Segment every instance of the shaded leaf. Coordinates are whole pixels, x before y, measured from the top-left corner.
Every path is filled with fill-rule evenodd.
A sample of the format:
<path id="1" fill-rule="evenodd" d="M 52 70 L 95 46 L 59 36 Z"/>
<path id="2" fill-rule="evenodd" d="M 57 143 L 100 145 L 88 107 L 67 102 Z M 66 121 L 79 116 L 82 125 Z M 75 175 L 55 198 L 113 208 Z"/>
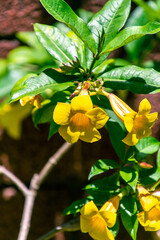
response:
<path id="1" fill-rule="evenodd" d="M 106 124 L 110 139 L 115 150 L 115 151 L 121 160 L 124 160 L 125 148 L 125 144 L 121 141 L 124 139 L 126 132 L 126 131 L 123 125 L 121 125 L 116 121 L 114 119 L 110 118 L 107 122 Z"/>

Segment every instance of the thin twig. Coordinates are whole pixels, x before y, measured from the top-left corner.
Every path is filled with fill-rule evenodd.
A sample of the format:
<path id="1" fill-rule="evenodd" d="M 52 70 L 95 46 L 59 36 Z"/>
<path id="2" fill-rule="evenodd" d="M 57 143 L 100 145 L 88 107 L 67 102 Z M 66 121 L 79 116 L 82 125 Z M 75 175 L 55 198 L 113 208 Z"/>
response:
<path id="1" fill-rule="evenodd" d="M 42 169 L 39 174 L 34 174 L 34 176 L 32 177 L 29 189 L 29 191 L 26 197 L 24 207 L 21 223 L 20 232 L 19 230 L 18 240 L 26 240 L 29 232 L 31 219 L 34 205 L 35 198 L 37 194 L 37 192 L 41 184 L 45 179 L 53 168 L 67 151 L 71 148 L 72 144 L 70 144 L 66 142 L 66 143 L 63 144 L 59 149 L 48 161 Z"/>
<path id="2" fill-rule="evenodd" d="M 8 177 L 21 191 L 24 195 L 24 196 L 28 196 L 27 195 L 29 191 L 28 189 L 22 181 L 11 172 L 6 168 L 4 166 L 0 166 L 0 174 L 2 174 Z"/>
<path id="3" fill-rule="evenodd" d="M 75 231 L 80 230 L 80 222 L 79 218 L 74 218 L 76 219 L 73 219 L 65 223 L 60 226 L 58 226 L 50 231 L 46 234 L 42 236 L 39 238 L 37 239 L 40 240 L 49 240 L 54 237 L 57 233 L 67 231 L 72 232 L 70 231 Z"/>

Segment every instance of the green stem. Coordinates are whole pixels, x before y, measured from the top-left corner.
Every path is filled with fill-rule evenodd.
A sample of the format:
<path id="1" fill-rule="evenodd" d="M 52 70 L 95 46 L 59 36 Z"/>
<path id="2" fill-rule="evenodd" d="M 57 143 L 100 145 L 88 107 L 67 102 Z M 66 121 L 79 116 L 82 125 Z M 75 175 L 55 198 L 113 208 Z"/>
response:
<path id="1" fill-rule="evenodd" d="M 152 191 L 156 189 L 156 188 L 160 183 L 160 178 L 151 188 L 150 190 Z"/>

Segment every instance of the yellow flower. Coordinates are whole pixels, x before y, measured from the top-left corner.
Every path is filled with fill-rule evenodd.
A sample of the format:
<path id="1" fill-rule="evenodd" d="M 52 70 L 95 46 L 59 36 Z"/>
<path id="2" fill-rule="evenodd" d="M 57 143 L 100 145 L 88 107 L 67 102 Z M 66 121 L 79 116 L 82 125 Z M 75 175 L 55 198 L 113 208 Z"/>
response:
<path id="1" fill-rule="evenodd" d="M 36 107 L 37 108 L 41 108 L 42 107 L 41 103 L 43 99 L 41 95 L 37 94 L 39 95 L 31 96 L 26 96 L 21 99 L 20 98 L 20 102 L 21 106 L 23 106 L 30 102 L 30 104 Z"/>
<path id="2" fill-rule="evenodd" d="M 116 196 L 108 201 L 102 206 L 100 210 L 99 211 L 93 201 L 91 201 L 82 207 L 81 211 L 79 212 L 81 213 L 80 220 L 80 226 L 81 230 L 84 234 L 88 232 L 91 237 L 95 240 L 114 240 L 114 238 L 112 234 L 107 227 L 112 228 L 115 224 L 117 215 L 116 212 L 118 208 L 119 204 L 120 197 Z"/>
<path id="3" fill-rule="evenodd" d="M 60 102 L 57 104 L 53 113 L 53 119 L 57 124 L 61 125 L 59 129 L 59 133 L 66 141 L 70 143 L 74 143 L 78 141 L 79 138 L 83 141 L 92 143 L 101 139 L 101 135 L 97 129 L 99 129 L 103 127 L 107 121 L 109 117 L 108 116 L 103 110 L 98 107 L 93 108 L 93 104 L 89 95 L 85 92 L 84 95 L 80 95 L 72 99 L 71 104 L 66 103 L 62 103 Z"/>
<path id="4" fill-rule="evenodd" d="M 155 231 L 160 230 L 160 201 L 155 197 L 149 193 L 146 189 L 142 187 L 138 187 L 139 197 L 140 202 L 144 211 L 141 212 L 137 214 L 138 219 L 141 225 L 144 226 L 145 230 L 148 231 Z"/>
<path id="5" fill-rule="evenodd" d="M 158 113 L 156 112 L 149 114 L 151 110 L 151 106 L 148 100 L 146 98 L 142 100 L 139 106 L 139 110 L 137 114 L 136 112 L 129 113 L 124 116 L 124 123 L 126 128 L 129 133 L 127 135 L 123 140 L 124 143 L 131 146 L 137 144 L 138 140 L 151 135 L 152 132 L 151 129 L 155 122 L 157 121 L 158 117 Z"/>
<path id="6" fill-rule="evenodd" d="M 111 93 L 108 93 L 102 90 L 101 93 L 106 96 L 109 100 L 113 110 L 115 113 L 124 124 L 126 128 L 129 133 L 127 135 L 122 141 L 126 144 L 132 146 L 132 145 L 136 145 L 139 140 L 145 137 L 150 136 L 152 132 L 151 129 L 154 124 L 158 118 L 158 113 L 156 112 L 149 114 L 151 110 L 151 106 L 149 102 L 146 98 L 142 100 L 139 106 L 139 110 L 138 113 L 131 109 L 128 105 L 115 95 Z"/>

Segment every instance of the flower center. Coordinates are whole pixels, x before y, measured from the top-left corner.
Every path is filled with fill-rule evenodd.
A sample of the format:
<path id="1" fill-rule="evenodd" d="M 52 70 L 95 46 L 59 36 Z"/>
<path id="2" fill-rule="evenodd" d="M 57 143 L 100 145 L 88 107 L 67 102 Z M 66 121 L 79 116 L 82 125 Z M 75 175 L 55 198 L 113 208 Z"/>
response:
<path id="1" fill-rule="evenodd" d="M 76 126 L 76 129 L 81 130 L 90 126 L 91 122 L 90 124 L 90 119 L 83 113 L 77 113 L 73 115 L 70 120 L 70 123 L 74 125 L 75 128 Z"/>
<path id="2" fill-rule="evenodd" d="M 135 130 L 136 131 L 141 130 L 145 128 L 146 121 L 145 117 L 141 115 L 141 116 L 136 117 L 134 121 L 133 127 Z"/>

